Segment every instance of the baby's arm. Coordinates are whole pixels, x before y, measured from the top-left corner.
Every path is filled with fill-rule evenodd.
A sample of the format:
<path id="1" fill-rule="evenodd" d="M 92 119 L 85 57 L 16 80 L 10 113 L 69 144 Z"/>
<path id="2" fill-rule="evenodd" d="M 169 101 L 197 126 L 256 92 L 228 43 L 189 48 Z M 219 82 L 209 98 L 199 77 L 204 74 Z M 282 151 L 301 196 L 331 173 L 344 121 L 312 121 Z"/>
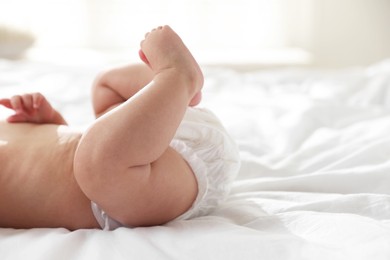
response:
<path id="1" fill-rule="evenodd" d="M 41 93 L 32 93 L 30 94 L 18 95 L 8 98 L 0 99 L 0 104 L 7 108 L 14 110 L 15 113 L 7 118 L 7 121 L 11 123 L 26 123 L 49 124 L 61 124 L 66 125 L 66 122 L 59 112 L 55 110 Z"/>

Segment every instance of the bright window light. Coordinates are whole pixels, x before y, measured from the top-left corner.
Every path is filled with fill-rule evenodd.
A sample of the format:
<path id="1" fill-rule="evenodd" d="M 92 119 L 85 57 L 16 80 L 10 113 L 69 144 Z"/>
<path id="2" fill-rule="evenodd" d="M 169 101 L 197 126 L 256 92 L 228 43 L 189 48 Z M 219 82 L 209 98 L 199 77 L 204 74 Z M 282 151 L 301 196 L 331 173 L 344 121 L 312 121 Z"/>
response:
<path id="1" fill-rule="evenodd" d="M 159 25 L 168 24 L 174 28 L 197 57 L 202 56 L 202 60 L 221 62 L 230 62 L 267 61 L 270 53 L 279 62 L 281 56 L 294 61 L 298 57 L 303 57 L 300 52 L 285 51 L 290 44 L 286 27 L 288 23 L 284 14 L 286 10 L 286 4 L 284 0 L 166 0 L 145 0 L 141 1 L 111 0 L 0 0 L 0 25 L 13 25 L 31 32 L 36 36 L 35 47 L 50 56 L 49 51 L 56 49 L 87 49 L 106 53 L 111 52 L 121 53 L 139 48 L 139 43 L 147 31 Z M 275 52 L 264 52 L 270 49 L 284 49 L 275 56 Z"/>
<path id="2" fill-rule="evenodd" d="M 119 48 L 127 48 L 137 46 L 145 32 L 158 25 L 169 24 L 188 42 L 200 48 L 251 48 L 278 47 L 286 45 L 281 4 L 282 0 L 275 1 L 261 0 L 170 0 L 163 1 L 157 0 L 130 1 L 124 0 L 0 0 L 0 23 L 21 27 L 31 31 L 37 36 L 37 46 L 70 46 L 89 47 L 106 49 Z"/>

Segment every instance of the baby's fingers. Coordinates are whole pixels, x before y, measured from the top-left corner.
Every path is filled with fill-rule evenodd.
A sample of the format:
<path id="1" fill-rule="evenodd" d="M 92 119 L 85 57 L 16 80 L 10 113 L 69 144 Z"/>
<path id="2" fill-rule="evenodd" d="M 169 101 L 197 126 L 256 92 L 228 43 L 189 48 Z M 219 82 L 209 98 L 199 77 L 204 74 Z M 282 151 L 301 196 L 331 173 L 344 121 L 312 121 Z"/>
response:
<path id="1" fill-rule="evenodd" d="M 16 96 L 12 96 L 10 99 L 11 108 L 16 111 L 21 111 L 23 110 L 23 106 L 22 97 L 19 95 L 14 95 Z"/>
<path id="2" fill-rule="evenodd" d="M 23 111 L 27 113 L 31 113 L 39 107 L 41 102 L 41 98 L 39 93 L 35 93 L 33 94 L 16 95 L 10 98 L 10 100 L 11 108 L 16 111 Z"/>
<path id="3" fill-rule="evenodd" d="M 6 98 L 8 99 L 0 99 L 0 105 L 2 105 L 7 108 L 12 109 L 12 108 L 11 104 L 10 99 Z"/>
<path id="4" fill-rule="evenodd" d="M 22 105 L 24 109 L 24 110 L 29 111 L 33 110 L 34 109 L 33 104 L 33 99 L 32 94 L 25 94 L 21 96 L 21 99 Z"/>
<path id="5" fill-rule="evenodd" d="M 15 114 L 8 117 L 7 120 L 10 124 L 11 123 L 26 122 L 27 118 L 26 117 L 23 113 L 15 113 Z"/>
<path id="6" fill-rule="evenodd" d="M 42 103 L 42 102 L 45 98 L 44 97 L 41 93 L 33 93 L 32 95 L 32 99 L 33 107 L 34 109 L 38 109 Z"/>

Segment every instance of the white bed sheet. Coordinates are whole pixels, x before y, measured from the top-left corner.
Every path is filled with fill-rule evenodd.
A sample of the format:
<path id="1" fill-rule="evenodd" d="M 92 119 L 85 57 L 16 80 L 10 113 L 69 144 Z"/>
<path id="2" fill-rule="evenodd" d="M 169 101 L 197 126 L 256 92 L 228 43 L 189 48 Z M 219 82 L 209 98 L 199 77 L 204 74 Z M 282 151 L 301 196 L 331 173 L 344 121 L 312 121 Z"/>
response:
<path id="1" fill-rule="evenodd" d="M 390 259 L 390 61 L 384 61 L 371 67 L 334 71 L 298 70 L 286 70 L 240 73 L 225 69 L 205 68 L 204 105 L 215 111 L 239 145 L 242 159 L 242 166 L 232 192 L 226 202 L 210 215 L 187 221 L 180 221 L 157 227 L 128 229 L 122 228 L 110 232 L 97 230 L 36 229 L 26 230 L 0 229 L 0 259 L 238 259 Z M 99 67 L 72 67 L 40 63 L 0 61 L 0 97 L 22 92 L 41 91 L 60 109 L 71 124 L 83 128 L 93 121 L 92 111 L 88 101 L 91 83 Z M 5 116 L 8 112 L 2 108 L 0 115 Z"/>

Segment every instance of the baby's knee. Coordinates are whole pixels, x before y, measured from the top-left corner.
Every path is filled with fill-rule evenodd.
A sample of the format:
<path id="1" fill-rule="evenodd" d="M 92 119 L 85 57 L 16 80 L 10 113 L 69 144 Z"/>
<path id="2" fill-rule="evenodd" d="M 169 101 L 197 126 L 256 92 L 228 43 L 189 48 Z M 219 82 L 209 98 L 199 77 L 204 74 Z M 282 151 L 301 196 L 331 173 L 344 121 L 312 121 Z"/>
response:
<path id="1" fill-rule="evenodd" d="M 92 92 L 94 92 L 98 89 L 103 86 L 105 86 L 108 84 L 110 76 L 110 70 L 104 70 L 100 72 L 95 76 L 95 77 L 92 84 Z"/>

